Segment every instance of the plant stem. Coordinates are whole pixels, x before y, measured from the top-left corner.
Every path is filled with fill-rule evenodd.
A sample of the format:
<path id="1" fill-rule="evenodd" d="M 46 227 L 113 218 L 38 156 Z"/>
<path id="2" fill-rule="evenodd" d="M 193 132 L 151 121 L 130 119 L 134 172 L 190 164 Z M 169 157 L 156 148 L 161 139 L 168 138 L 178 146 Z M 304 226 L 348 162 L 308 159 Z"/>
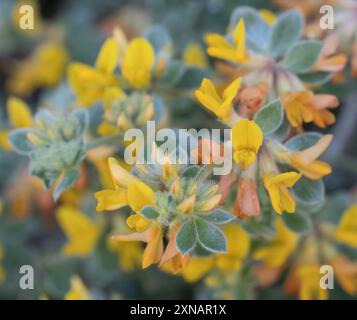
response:
<path id="1" fill-rule="evenodd" d="M 122 134 L 120 133 L 118 133 L 110 136 L 106 136 L 99 138 L 93 140 L 86 145 L 86 150 L 88 150 L 96 148 L 102 145 L 111 144 L 112 144 L 118 141 L 121 136 L 122 138 Z"/>

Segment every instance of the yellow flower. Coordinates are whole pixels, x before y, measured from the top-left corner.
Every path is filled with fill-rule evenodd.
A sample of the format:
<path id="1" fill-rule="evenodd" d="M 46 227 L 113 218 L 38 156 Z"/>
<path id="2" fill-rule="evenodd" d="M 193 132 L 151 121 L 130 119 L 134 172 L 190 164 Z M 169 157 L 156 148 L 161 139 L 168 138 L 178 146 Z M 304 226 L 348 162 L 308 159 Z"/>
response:
<path id="1" fill-rule="evenodd" d="M 143 250 L 140 243 L 136 242 L 125 242 L 115 241 L 109 238 L 108 245 L 110 249 L 118 254 L 118 265 L 121 270 L 128 272 L 133 271 L 139 267 L 141 263 L 142 258 Z"/>
<path id="2" fill-rule="evenodd" d="M 267 24 L 272 25 L 273 25 L 276 19 L 276 18 L 275 14 L 271 11 L 266 9 L 263 9 L 259 10 L 259 12 L 260 15 Z"/>
<path id="3" fill-rule="evenodd" d="M 225 273 L 229 271 L 236 271 L 241 268 L 244 258 L 248 255 L 250 247 L 250 239 L 248 234 L 239 226 L 235 224 L 230 224 L 225 227 L 224 230 L 227 240 L 227 252 L 223 254 L 218 254 L 214 256 L 204 257 L 191 257 L 186 266 L 178 273 L 188 282 L 196 282 L 204 276 L 210 271 L 216 267 L 220 270 Z"/>
<path id="4" fill-rule="evenodd" d="M 81 279 L 78 276 L 74 275 L 76 276 L 72 276 L 70 280 L 70 285 L 71 283 L 70 289 L 67 293 L 64 298 L 66 300 L 89 300 L 90 296 L 88 291 Z"/>
<path id="5" fill-rule="evenodd" d="M 332 260 L 331 263 L 335 271 L 336 277 L 338 281 L 341 286 L 348 294 L 353 295 L 357 294 L 357 263 L 350 261 L 346 256 L 339 255 Z"/>
<path id="6" fill-rule="evenodd" d="M 298 239 L 298 236 L 287 227 L 281 219 L 276 219 L 276 234 L 269 244 L 254 251 L 253 257 L 257 260 L 264 262 L 264 265 L 270 268 L 278 268 L 284 265 L 287 260 L 293 251 L 295 250 Z"/>
<path id="7" fill-rule="evenodd" d="M 131 207 L 133 211 L 138 212 L 145 206 L 151 206 L 155 205 L 156 198 L 155 193 L 151 188 L 136 177 L 127 171 L 113 158 L 108 158 L 108 164 L 111 176 L 113 180 L 114 189 L 106 189 L 95 193 L 95 196 L 98 202 L 97 207 L 97 211 L 111 210 L 115 210 L 127 205 Z"/>
<path id="8" fill-rule="evenodd" d="M 237 224 L 230 224 L 225 227 L 224 230 L 227 240 L 227 252 L 222 254 L 217 254 L 215 258 L 215 262 L 217 266 L 220 270 L 224 272 L 234 270 L 238 270 L 241 268 L 244 258 L 248 255 L 250 247 L 250 238 L 246 231 Z"/>
<path id="9" fill-rule="evenodd" d="M 234 30 L 233 35 L 233 44 L 227 41 L 227 39 L 219 34 L 215 33 L 207 35 L 205 39 L 208 45 L 207 53 L 211 56 L 218 58 L 232 61 L 236 63 L 243 64 L 248 63 L 248 55 L 246 45 L 245 25 L 243 20 L 241 18 Z"/>
<path id="10" fill-rule="evenodd" d="M 291 254 L 295 249 L 297 244 L 298 236 L 288 228 L 285 225 L 279 217 L 276 221 L 276 234 L 272 240 L 270 241 L 268 245 L 262 247 L 255 250 L 253 255 L 254 259 L 264 262 L 264 266 L 271 268 L 278 268 L 284 265 Z"/>
<path id="11" fill-rule="evenodd" d="M 313 113 L 310 107 L 309 108 L 309 103 L 313 97 L 313 93 L 309 91 L 298 91 L 300 92 L 286 93 L 282 98 L 282 102 L 285 109 L 287 118 L 293 127 L 300 127 L 304 123 L 313 122 Z"/>
<path id="12" fill-rule="evenodd" d="M 30 109 L 28 105 L 22 100 L 18 98 L 14 97 L 10 97 L 7 102 L 7 109 L 8 113 L 9 121 L 13 128 L 27 128 L 32 126 L 32 114 Z"/>
<path id="13" fill-rule="evenodd" d="M 100 234 L 100 226 L 96 223 L 92 222 L 85 214 L 78 210 L 70 206 L 61 206 L 57 211 L 57 218 L 58 222 L 69 240 L 67 244 L 63 247 L 62 251 L 65 256 L 80 256 L 84 257 L 90 255 L 95 248 L 98 239 Z"/>
<path id="14" fill-rule="evenodd" d="M 236 163 L 240 164 L 243 170 L 244 170 L 250 165 L 255 162 L 257 153 L 263 141 L 263 134 L 260 128 L 254 121 L 246 119 L 241 119 L 232 129 L 232 140 L 234 151 L 233 157 Z"/>
<path id="15" fill-rule="evenodd" d="M 339 225 L 335 231 L 334 235 L 336 240 L 337 240 L 352 247 L 357 248 L 357 205 L 354 205 L 346 211 L 343 215 L 339 224 Z"/>
<path id="16" fill-rule="evenodd" d="M 2 262 L 4 258 L 4 252 L 3 248 L 0 243 L 0 284 L 2 284 L 5 280 L 6 275 L 5 270 L 2 265 Z"/>
<path id="17" fill-rule="evenodd" d="M 333 139 L 332 135 L 328 134 L 323 136 L 317 143 L 309 148 L 305 149 L 301 151 L 293 152 L 288 156 L 288 163 L 301 172 L 305 176 L 311 179 L 317 180 L 331 173 L 332 170 L 330 165 L 322 161 L 316 160 L 328 147 Z"/>
<path id="18" fill-rule="evenodd" d="M 32 114 L 30 109 L 28 105 L 22 100 L 18 98 L 14 97 L 10 97 L 7 102 L 7 111 L 10 125 L 14 128 L 28 128 L 32 126 Z M 0 132 L 0 146 L 7 150 L 11 150 L 11 146 L 8 140 L 8 137 L 10 133 L 10 130 L 4 130 Z"/>
<path id="19" fill-rule="evenodd" d="M 314 122 L 318 127 L 323 128 L 334 123 L 335 121 L 335 115 L 327 109 L 338 107 L 339 103 L 338 99 L 335 96 L 326 94 L 315 94 L 310 91 L 299 91 L 297 92 L 287 93 L 282 98 L 283 105 L 285 109 L 288 120 L 293 127 L 300 127 L 304 123 Z"/>
<path id="20" fill-rule="evenodd" d="M 134 215 L 130 215 L 127 219 L 127 225 L 131 228 L 140 233 L 145 231 L 148 227 L 150 225 L 150 221 L 138 214 L 132 214 Z"/>
<path id="21" fill-rule="evenodd" d="M 208 62 L 205 54 L 201 47 L 198 43 L 192 42 L 185 49 L 183 55 L 183 60 L 186 65 L 190 66 L 194 66 L 202 68 L 207 68 L 208 66 Z"/>
<path id="22" fill-rule="evenodd" d="M 276 212 L 280 214 L 284 211 L 291 213 L 295 212 L 296 205 L 295 201 L 293 197 L 287 189 L 291 187 L 301 178 L 301 173 L 291 172 L 287 172 L 280 174 L 269 174 L 264 176 L 264 185 L 268 192 L 273 208 Z"/>
<path id="23" fill-rule="evenodd" d="M 53 87 L 57 85 L 61 79 L 66 65 L 68 61 L 68 52 L 61 44 L 54 42 L 46 42 L 36 49 L 34 53 L 30 57 L 30 58 L 17 64 L 13 73 L 9 78 L 6 85 L 10 92 L 21 96 L 26 96 L 30 94 L 35 90 L 42 87 Z"/>
<path id="24" fill-rule="evenodd" d="M 200 103 L 212 112 L 218 117 L 226 121 L 230 118 L 233 110 L 233 101 L 236 95 L 241 83 L 241 78 L 238 78 L 231 83 L 224 91 L 222 97 L 219 97 L 213 84 L 210 80 L 205 78 L 203 80 L 199 89 L 195 91 L 195 94 Z"/>
<path id="25" fill-rule="evenodd" d="M 214 266 L 214 260 L 213 256 L 208 256 L 210 257 L 192 257 L 189 261 L 186 267 L 181 270 L 179 274 L 188 282 L 195 282 L 202 278 L 205 274 L 207 274 Z"/>
<path id="26" fill-rule="evenodd" d="M 113 241 L 142 241 L 147 243 L 146 247 L 143 254 L 142 264 L 142 268 L 146 268 L 153 264 L 160 262 L 164 252 L 163 240 L 163 236 L 164 230 L 160 223 L 150 223 L 150 227 L 142 232 L 137 232 L 125 234 L 121 234 L 112 236 Z"/>
<path id="27" fill-rule="evenodd" d="M 299 280 L 299 299 L 304 300 L 328 300 L 328 290 L 320 288 L 320 280 L 321 276 L 320 271 L 320 266 L 316 264 L 310 264 L 304 265 L 299 267 L 297 271 L 297 276 Z"/>
<path id="28" fill-rule="evenodd" d="M 95 68 L 81 63 L 71 63 L 68 69 L 68 79 L 70 85 L 78 97 L 80 105 L 84 106 L 88 106 L 101 100 L 106 96 L 108 90 L 113 87 L 117 87 L 118 81 L 113 73 L 118 61 L 119 48 L 115 40 L 109 37 L 103 44 L 98 55 Z"/>
<path id="29" fill-rule="evenodd" d="M 124 55 L 121 67 L 123 76 L 127 80 L 131 87 L 138 89 L 144 89 L 148 87 L 150 83 L 151 79 L 151 70 L 154 64 L 155 60 L 155 55 L 154 50 L 152 46 L 149 41 L 143 38 L 135 38 L 130 42 Z"/>

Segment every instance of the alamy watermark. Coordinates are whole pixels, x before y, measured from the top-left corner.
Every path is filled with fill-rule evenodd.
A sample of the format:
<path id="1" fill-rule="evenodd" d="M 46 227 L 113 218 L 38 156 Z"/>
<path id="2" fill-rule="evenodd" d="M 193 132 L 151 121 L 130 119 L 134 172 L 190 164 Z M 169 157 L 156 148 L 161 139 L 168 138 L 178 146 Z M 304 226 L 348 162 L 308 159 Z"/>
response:
<path id="1" fill-rule="evenodd" d="M 131 165 L 138 164 L 163 164 L 167 163 L 174 164 L 214 164 L 213 173 L 216 175 L 226 175 L 232 170 L 232 156 L 231 129 L 209 129 L 203 128 L 197 131 L 196 129 L 174 129 L 166 128 L 156 131 L 155 121 L 148 121 L 145 134 L 143 130 L 136 128 L 128 129 L 124 135 L 124 141 L 129 144 L 125 147 L 124 156 L 125 162 Z M 224 143 L 219 143 L 222 136 Z"/>

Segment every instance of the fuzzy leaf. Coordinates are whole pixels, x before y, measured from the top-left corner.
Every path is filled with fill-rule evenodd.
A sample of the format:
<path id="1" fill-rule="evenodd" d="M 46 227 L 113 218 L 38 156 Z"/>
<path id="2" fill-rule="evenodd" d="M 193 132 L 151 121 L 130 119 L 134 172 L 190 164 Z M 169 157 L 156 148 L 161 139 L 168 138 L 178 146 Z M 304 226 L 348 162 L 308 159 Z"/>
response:
<path id="1" fill-rule="evenodd" d="M 20 154 L 27 155 L 33 150 L 33 146 L 31 142 L 28 140 L 27 135 L 29 133 L 29 129 L 18 129 L 11 132 L 8 139 L 12 146 L 15 151 Z"/>
<path id="2" fill-rule="evenodd" d="M 301 177 L 298 182 L 294 185 L 293 190 L 296 200 L 302 204 L 308 206 L 312 206 L 317 205 L 323 202 L 324 200 L 325 188 L 322 180 L 312 180 L 305 177 Z"/>
<path id="3" fill-rule="evenodd" d="M 196 178 L 199 174 L 201 170 L 201 167 L 197 165 L 193 165 L 189 167 L 183 172 L 183 176 L 187 178 Z"/>
<path id="4" fill-rule="evenodd" d="M 159 25 L 154 25 L 149 28 L 144 34 L 145 37 L 152 45 L 154 47 L 155 53 L 159 53 L 162 49 L 164 49 L 165 45 L 171 42 L 171 38 L 169 34 L 165 28 L 163 26 Z"/>
<path id="5" fill-rule="evenodd" d="M 201 83 L 203 78 L 207 76 L 207 72 L 204 70 L 200 68 L 196 67 L 186 67 L 183 75 L 180 79 L 177 84 L 177 87 L 180 89 L 187 90 L 197 88 Z"/>
<path id="6" fill-rule="evenodd" d="M 176 240 L 177 249 L 180 251 L 181 255 L 184 255 L 189 252 L 195 247 L 197 240 L 196 231 L 196 227 L 194 221 L 194 219 L 190 219 L 184 223 L 179 231 L 177 235 Z"/>
<path id="7" fill-rule="evenodd" d="M 313 85 L 320 85 L 324 84 L 330 80 L 332 76 L 332 73 L 320 71 L 316 71 L 318 72 L 309 72 L 301 74 L 298 75 L 301 80 L 306 83 Z"/>
<path id="8" fill-rule="evenodd" d="M 78 135 L 82 134 L 88 127 L 89 125 L 89 114 L 87 110 L 82 108 L 74 111 L 73 114 L 79 121 L 79 128 L 77 128 Z"/>
<path id="9" fill-rule="evenodd" d="M 208 214 L 203 215 L 205 214 L 200 215 L 200 217 L 209 222 L 216 224 L 226 224 L 230 222 L 235 219 L 235 216 L 233 215 L 229 212 L 219 208 Z"/>
<path id="10" fill-rule="evenodd" d="M 154 219 L 158 217 L 159 215 L 159 213 L 156 208 L 155 208 L 151 206 L 145 206 L 140 212 L 141 215 L 148 219 Z"/>
<path id="11" fill-rule="evenodd" d="M 55 189 L 53 195 L 54 200 L 57 201 L 60 196 L 63 192 L 69 188 L 74 186 L 75 182 L 77 181 L 80 176 L 80 172 L 76 169 L 74 168 L 70 168 L 65 174 Z"/>
<path id="12" fill-rule="evenodd" d="M 275 57 L 282 56 L 299 38 L 302 32 L 304 24 L 303 18 L 301 14 L 298 10 L 289 10 L 279 15 L 273 27 L 272 31 L 270 35 L 269 44 L 269 48 L 272 56 Z"/>
<path id="13" fill-rule="evenodd" d="M 234 10 L 231 16 L 230 25 L 233 29 L 235 27 L 241 18 L 244 20 L 246 27 L 246 32 L 248 47 L 254 51 L 263 52 L 267 49 L 270 29 L 270 26 L 266 23 L 255 9 L 245 6 L 240 6 Z"/>
<path id="14" fill-rule="evenodd" d="M 258 111 L 254 117 L 254 121 L 259 125 L 265 135 L 271 134 L 279 128 L 282 123 L 284 116 L 284 112 L 281 103 L 279 99 L 277 99 L 264 106 Z"/>
<path id="15" fill-rule="evenodd" d="M 315 145 L 322 136 L 320 133 L 314 132 L 306 132 L 308 133 L 303 133 L 295 136 L 287 141 L 285 145 L 289 150 L 293 151 L 297 151 L 305 149 Z"/>
<path id="16" fill-rule="evenodd" d="M 162 75 L 160 76 L 159 80 L 160 84 L 167 86 L 173 86 L 177 84 L 181 79 L 183 77 L 186 70 L 186 66 L 179 61 L 175 60 L 171 60 L 167 65 Z"/>
<path id="17" fill-rule="evenodd" d="M 298 233 L 305 232 L 311 229 L 312 225 L 312 221 L 308 215 L 298 211 L 292 214 L 283 214 L 282 217 L 284 222 L 287 227 L 293 231 Z"/>
<path id="18" fill-rule="evenodd" d="M 221 229 L 215 225 L 204 220 L 204 219 L 196 217 L 195 222 L 197 234 L 198 241 L 203 248 L 209 251 L 217 253 L 225 252 L 227 247 L 225 235 Z"/>
<path id="19" fill-rule="evenodd" d="M 291 71 L 297 73 L 301 73 L 311 68 L 316 62 L 320 55 L 322 48 L 322 44 L 320 41 L 310 40 L 304 40 L 306 41 L 301 41 L 292 46 L 288 51 L 283 60 L 282 65 Z"/>

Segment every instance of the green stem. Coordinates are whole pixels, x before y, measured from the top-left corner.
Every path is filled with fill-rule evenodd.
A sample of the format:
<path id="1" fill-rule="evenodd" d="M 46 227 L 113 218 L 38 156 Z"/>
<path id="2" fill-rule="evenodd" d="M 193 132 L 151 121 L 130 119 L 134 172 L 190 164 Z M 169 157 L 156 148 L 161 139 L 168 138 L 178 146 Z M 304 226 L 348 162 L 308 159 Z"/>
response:
<path id="1" fill-rule="evenodd" d="M 122 134 L 120 133 L 109 136 L 106 136 L 99 138 L 93 140 L 86 145 L 86 149 L 87 151 L 98 147 L 102 145 L 111 144 L 118 142 L 119 138 L 122 137 Z"/>

